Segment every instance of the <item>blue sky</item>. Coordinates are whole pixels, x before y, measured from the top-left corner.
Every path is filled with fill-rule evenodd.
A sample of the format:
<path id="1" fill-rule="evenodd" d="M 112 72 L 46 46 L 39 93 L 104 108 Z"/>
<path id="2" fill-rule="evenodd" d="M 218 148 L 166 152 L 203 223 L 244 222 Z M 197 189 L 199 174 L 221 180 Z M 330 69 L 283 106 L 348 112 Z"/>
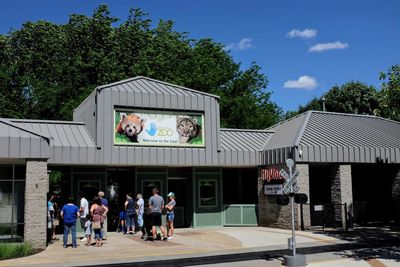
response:
<path id="1" fill-rule="evenodd" d="M 191 37 L 196 39 L 209 37 L 226 45 L 234 59 L 242 64 L 242 68 L 246 68 L 254 61 L 261 66 L 269 81 L 268 90 L 273 92 L 272 99 L 285 110 L 295 110 L 300 105 L 304 105 L 315 96 L 319 96 L 335 85 L 339 85 L 352 80 L 357 80 L 380 87 L 379 72 L 387 70 L 391 65 L 400 64 L 400 1 L 395 0 L 387 1 L 338 0 L 334 1 L 296 1 L 282 0 L 278 1 L 254 0 L 241 1 L 231 0 L 204 0 L 200 1 L 180 0 L 121 0 L 115 1 L 43 0 L 39 1 L 3 0 L 0 4 L 0 33 L 4 34 L 13 29 L 18 29 L 24 21 L 48 20 L 57 23 L 67 23 L 69 14 L 75 13 L 91 15 L 94 9 L 101 3 L 108 4 L 113 15 L 123 20 L 127 18 L 129 7 L 139 7 L 150 14 L 150 18 L 155 22 L 161 19 L 173 19 L 176 24 L 176 30 L 189 32 Z"/>

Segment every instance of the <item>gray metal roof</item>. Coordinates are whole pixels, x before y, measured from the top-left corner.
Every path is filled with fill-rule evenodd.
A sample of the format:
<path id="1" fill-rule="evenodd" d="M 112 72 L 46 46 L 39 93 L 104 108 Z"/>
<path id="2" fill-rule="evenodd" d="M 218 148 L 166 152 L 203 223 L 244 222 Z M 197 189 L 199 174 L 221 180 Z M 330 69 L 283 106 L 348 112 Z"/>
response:
<path id="1" fill-rule="evenodd" d="M 80 164 L 89 163 L 95 163 L 96 146 L 92 138 L 86 128 L 84 123 L 80 122 L 62 121 L 31 120 L 18 119 L 9 119 L 9 121 L 21 128 L 48 137 L 50 141 L 50 156 L 49 163 L 82 163 Z"/>
<path id="2" fill-rule="evenodd" d="M 219 166 L 218 153 L 220 137 L 220 111 L 217 96 L 144 77 L 138 77 L 126 80 L 98 87 L 84 102 L 74 110 L 74 121 L 83 121 L 94 139 L 97 147 L 97 154 L 96 164 L 128 166 L 132 165 L 139 166 Z M 115 134 L 113 130 L 114 115 L 115 109 L 135 112 L 140 110 L 169 111 L 176 113 L 189 114 L 194 112 L 204 115 L 204 123 L 203 127 L 205 139 L 205 147 L 162 147 L 113 145 Z"/>
<path id="3" fill-rule="evenodd" d="M 219 99 L 220 97 L 216 95 L 210 94 L 181 86 L 141 76 L 136 77 L 132 78 L 105 85 L 100 86 L 96 88 L 99 92 L 100 91 L 107 88 L 111 88 L 115 90 L 130 90 L 134 91 L 138 93 L 148 93 L 158 95 L 170 95 L 189 96 L 193 96 L 200 95 L 207 96 Z"/>
<path id="4" fill-rule="evenodd" d="M 389 163 L 400 163 L 400 123 L 398 122 L 374 116 L 339 113 L 313 111 L 309 111 L 272 127 L 276 132 L 266 147 L 266 161 L 271 164 L 271 151 L 278 150 L 284 148 L 295 148 L 296 161 L 311 162 L 343 162 L 366 163 L 386 162 Z"/>
<path id="5" fill-rule="evenodd" d="M 273 135 L 268 143 L 265 148 L 267 150 L 279 148 L 284 147 L 294 146 L 299 135 L 302 129 L 307 122 L 307 113 L 302 113 L 290 119 L 270 127 L 266 130 L 273 130 L 277 133 Z"/>
<path id="6" fill-rule="evenodd" d="M 230 129 L 221 129 L 220 133 L 221 141 L 221 150 L 219 154 L 219 161 L 221 165 L 230 166 L 236 166 L 240 165 L 255 166 L 260 165 L 261 156 L 261 152 L 273 134 L 273 131 L 261 130 Z"/>
<path id="7" fill-rule="evenodd" d="M 47 136 L 31 131 L 13 123 L 6 119 L 0 119 L 0 158 L 50 158 L 49 147 L 50 140 Z"/>

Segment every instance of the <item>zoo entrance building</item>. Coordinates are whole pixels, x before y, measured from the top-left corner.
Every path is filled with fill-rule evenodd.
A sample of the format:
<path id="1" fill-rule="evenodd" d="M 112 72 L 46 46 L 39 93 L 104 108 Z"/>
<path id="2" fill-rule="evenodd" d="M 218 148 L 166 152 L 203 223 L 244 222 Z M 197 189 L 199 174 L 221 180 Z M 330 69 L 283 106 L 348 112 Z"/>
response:
<path id="1" fill-rule="evenodd" d="M 54 121 L 0 118 L 0 239 L 21 238 L 32 243 L 35 248 L 44 248 L 46 244 L 47 194 L 49 190 L 49 172 L 58 172 L 61 177 L 60 184 L 61 196 L 73 195 L 76 199 L 82 190 L 90 201 L 100 189 L 106 192 L 114 211 L 118 212 L 127 192 L 142 193 L 145 200 L 149 198 L 153 187 L 160 187 L 162 197 L 172 190 L 177 197 L 176 225 L 181 227 L 263 226 L 286 228 L 290 227 L 289 206 L 277 205 L 277 197 L 266 192 L 267 185 L 281 185 L 283 180 L 278 171 L 286 169 L 285 159 L 292 158 L 299 173 L 298 180 L 299 192 L 308 194 L 308 203 L 296 209 L 298 226 L 302 220 L 305 228 L 321 224 L 320 212 L 330 208 L 333 223 L 342 222 L 350 223 L 389 222 L 400 219 L 400 123 L 373 116 L 308 111 L 264 130 L 220 129 L 219 97 L 206 93 L 143 77 L 136 77 L 96 88 L 74 111 L 73 121 Z"/>

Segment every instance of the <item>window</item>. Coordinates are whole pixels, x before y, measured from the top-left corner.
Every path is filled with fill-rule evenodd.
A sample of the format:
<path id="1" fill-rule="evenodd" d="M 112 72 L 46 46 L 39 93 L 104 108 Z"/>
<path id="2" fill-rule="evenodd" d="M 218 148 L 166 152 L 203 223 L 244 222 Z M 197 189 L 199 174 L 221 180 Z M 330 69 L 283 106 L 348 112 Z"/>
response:
<path id="1" fill-rule="evenodd" d="M 0 240 L 10 240 L 21 239 L 23 235 L 24 213 L 23 215 L 24 209 L 25 177 L 25 166 L 21 165 L 0 165 Z"/>
<path id="2" fill-rule="evenodd" d="M 217 180 L 213 179 L 200 179 L 198 180 L 199 200 L 199 206 L 202 207 L 216 207 L 217 205 Z"/>

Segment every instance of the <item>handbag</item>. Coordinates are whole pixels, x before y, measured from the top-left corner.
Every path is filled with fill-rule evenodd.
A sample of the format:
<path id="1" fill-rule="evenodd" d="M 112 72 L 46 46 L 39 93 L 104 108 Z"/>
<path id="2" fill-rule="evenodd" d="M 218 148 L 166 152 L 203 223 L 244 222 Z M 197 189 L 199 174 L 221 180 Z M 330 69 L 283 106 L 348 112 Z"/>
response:
<path id="1" fill-rule="evenodd" d="M 93 225 L 93 230 L 96 230 L 101 229 L 101 225 L 99 221 L 97 222 L 93 222 L 92 227 Z"/>

